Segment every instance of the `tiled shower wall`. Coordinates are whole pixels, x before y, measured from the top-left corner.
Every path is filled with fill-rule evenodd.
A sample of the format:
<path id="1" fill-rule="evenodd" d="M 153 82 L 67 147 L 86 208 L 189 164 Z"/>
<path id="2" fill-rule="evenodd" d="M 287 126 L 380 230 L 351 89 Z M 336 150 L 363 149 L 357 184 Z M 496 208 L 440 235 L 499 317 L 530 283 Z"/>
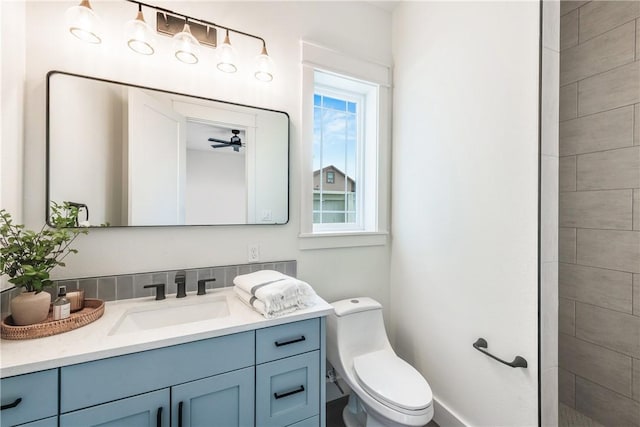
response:
<path id="1" fill-rule="evenodd" d="M 561 2 L 560 100 L 559 295 L 559 400 L 607 426 L 640 426 L 640 1 Z"/>
<path id="2" fill-rule="evenodd" d="M 85 289 L 85 298 L 97 298 L 108 301 L 136 298 L 154 295 L 155 289 L 144 289 L 143 285 L 162 283 L 166 284 L 166 294 L 173 294 L 177 292 L 175 281 L 176 273 L 181 270 L 172 270 L 134 274 L 85 278 L 57 281 L 56 286 L 46 290 L 53 294 L 58 285 L 66 285 L 67 290 Z M 297 273 L 297 261 L 283 261 L 279 262 L 259 263 L 237 265 L 209 267 L 193 269 L 184 269 L 186 276 L 186 292 L 197 291 L 197 280 L 215 278 L 216 280 L 205 284 L 210 289 L 233 286 L 233 279 L 238 275 L 268 269 L 277 271 L 295 277 Z M 0 305 L 3 319 L 9 312 L 9 301 L 21 291 L 17 289 L 11 289 L 0 293 Z"/>

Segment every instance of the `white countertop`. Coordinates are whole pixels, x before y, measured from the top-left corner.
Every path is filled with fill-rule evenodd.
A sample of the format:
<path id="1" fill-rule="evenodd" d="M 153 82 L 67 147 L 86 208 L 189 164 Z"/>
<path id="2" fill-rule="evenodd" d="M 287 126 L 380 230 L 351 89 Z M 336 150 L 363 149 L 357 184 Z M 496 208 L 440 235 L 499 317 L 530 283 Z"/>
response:
<path id="1" fill-rule="evenodd" d="M 175 295 L 168 295 L 164 301 L 155 301 L 154 297 L 149 297 L 116 301 L 106 303 L 104 315 L 94 322 L 78 329 L 49 337 L 27 340 L 0 340 L 0 378 L 22 374 L 131 353 L 262 328 L 327 315 L 333 311 L 333 307 L 318 296 L 314 306 L 272 319 L 267 319 L 240 301 L 230 287 L 211 291 L 204 296 L 197 296 L 193 293 L 189 293 L 187 298 L 176 300 Z M 127 333 L 113 334 L 114 329 L 124 314 L 129 312 L 179 304 L 187 305 L 222 298 L 226 298 L 230 314 L 224 317 Z"/>

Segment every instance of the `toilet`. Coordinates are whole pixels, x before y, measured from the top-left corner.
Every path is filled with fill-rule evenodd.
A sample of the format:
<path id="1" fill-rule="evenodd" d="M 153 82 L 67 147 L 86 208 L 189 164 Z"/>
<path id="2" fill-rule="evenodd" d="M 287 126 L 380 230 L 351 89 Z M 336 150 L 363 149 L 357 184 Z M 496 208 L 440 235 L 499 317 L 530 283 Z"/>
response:
<path id="1" fill-rule="evenodd" d="M 352 390 L 347 406 L 343 409 L 343 419 L 347 427 L 376 427 L 425 426 L 432 418 L 434 413 L 432 392 L 429 385 L 422 375 L 408 363 L 398 357 L 390 346 L 384 327 L 381 304 L 369 297 L 360 297 L 333 302 L 334 312 L 327 317 L 327 359 Z"/>

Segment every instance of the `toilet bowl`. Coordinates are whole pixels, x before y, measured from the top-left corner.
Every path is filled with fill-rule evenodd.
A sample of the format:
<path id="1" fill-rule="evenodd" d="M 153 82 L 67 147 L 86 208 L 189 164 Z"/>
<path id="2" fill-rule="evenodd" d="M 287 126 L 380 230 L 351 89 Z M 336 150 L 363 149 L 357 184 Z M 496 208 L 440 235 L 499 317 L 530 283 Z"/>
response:
<path id="1" fill-rule="evenodd" d="M 372 298 L 360 297 L 333 302 L 334 312 L 327 317 L 327 359 L 352 390 L 348 404 L 343 411 L 343 419 L 347 427 L 379 427 L 424 426 L 433 418 L 433 403 L 432 392 L 427 382 L 417 370 L 396 355 L 390 345 L 385 331 L 382 314 L 382 306 Z"/>

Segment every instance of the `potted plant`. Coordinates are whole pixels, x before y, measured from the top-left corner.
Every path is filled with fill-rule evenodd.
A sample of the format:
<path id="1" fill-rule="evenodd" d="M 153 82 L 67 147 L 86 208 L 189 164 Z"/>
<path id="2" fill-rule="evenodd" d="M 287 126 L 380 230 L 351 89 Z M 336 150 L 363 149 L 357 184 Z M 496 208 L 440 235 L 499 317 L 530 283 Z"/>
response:
<path id="1" fill-rule="evenodd" d="M 14 224 L 10 214 L 4 209 L 0 210 L 0 275 L 6 275 L 10 277 L 9 282 L 19 288 L 23 288 L 23 292 L 13 299 L 10 304 L 10 308 L 14 324 L 19 325 L 28 325 L 40 322 L 46 319 L 51 301 L 51 295 L 43 290 L 54 285 L 49 273 L 55 266 L 65 266 L 63 259 L 71 253 L 77 253 L 77 250 L 69 247 L 79 234 L 86 234 L 88 230 L 80 228 L 73 228 L 78 214 L 78 208 L 65 203 L 61 205 L 53 202 L 51 208 L 50 227 L 45 224 L 38 232 L 24 229 L 24 225 Z"/>

